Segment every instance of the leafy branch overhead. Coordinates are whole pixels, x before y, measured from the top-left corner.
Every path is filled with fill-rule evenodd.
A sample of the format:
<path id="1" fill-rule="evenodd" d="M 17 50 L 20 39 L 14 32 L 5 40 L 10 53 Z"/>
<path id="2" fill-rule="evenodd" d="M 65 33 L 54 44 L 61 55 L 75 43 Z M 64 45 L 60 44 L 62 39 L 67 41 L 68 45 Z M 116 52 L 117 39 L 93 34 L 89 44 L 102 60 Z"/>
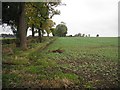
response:
<path id="1" fill-rule="evenodd" d="M 57 6 L 52 6 L 57 4 L 58 6 L 58 3 L 49 3 L 45 2 L 41 3 L 37 3 L 33 2 L 35 3 L 31 2 L 33 3 L 29 2 L 31 3 L 26 3 L 26 15 L 28 22 L 29 25 L 35 24 L 37 24 L 35 23 L 40 24 L 44 23 L 45 20 L 45 23 L 47 19 L 51 18 L 55 15 L 61 14 L 60 13 L 60 11 L 58 10 L 56 10 L 53 8 Z"/>
<path id="2" fill-rule="evenodd" d="M 48 37 L 51 32 L 50 30 L 54 25 L 55 23 L 50 19 L 55 15 L 59 15 L 60 13 L 60 11 L 58 10 L 53 9 L 58 6 L 60 3 L 59 1 L 59 3 L 57 2 L 58 3 L 53 2 L 49 2 L 39 3 L 35 3 L 31 2 L 33 3 L 29 2 L 31 3 L 26 3 L 26 16 L 27 22 L 29 27 L 32 27 L 34 23 L 34 27 L 38 28 L 42 28 L 41 29 L 43 33 L 45 29 L 45 32 L 46 30 Z"/>

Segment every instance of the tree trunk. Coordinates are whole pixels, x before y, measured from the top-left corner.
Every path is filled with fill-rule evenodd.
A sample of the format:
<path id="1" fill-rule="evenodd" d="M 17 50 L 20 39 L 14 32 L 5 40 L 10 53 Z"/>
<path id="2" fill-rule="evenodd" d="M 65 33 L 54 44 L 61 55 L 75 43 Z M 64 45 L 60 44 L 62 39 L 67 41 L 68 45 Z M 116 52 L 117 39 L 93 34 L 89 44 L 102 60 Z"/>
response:
<path id="1" fill-rule="evenodd" d="M 38 29 L 39 40 L 41 44 L 42 41 L 42 38 L 41 29 Z"/>
<path id="2" fill-rule="evenodd" d="M 32 37 L 34 37 L 34 24 L 32 24 Z"/>
<path id="3" fill-rule="evenodd" d="M 42 38 L 44 35 L 44 31 L 42 29 Z"/>
<path id="4" fill-rule="evenodd" d="M 26 35 L 27 37 L 27 32 L 29 27 L 27 23 L 26 22 L 25 20 L 26 28 L 25 26 L 26 30 Z M 26 39 L 27 39 L 27 38 L 26 37 Z"/>
<path id="5" fill-rule="evenodd" d="M 47 33 L 47 37 L 49 37 L 49 33 Z"/>
<path id="6" fill-rule="evenodd" d="M 21 7 L 21 12 L 19 16 L 19 27 L 17 28 L 19 28 L 20 42 L 20 47 L 24 50 L 28 49 L 27 48 L 26 37 L 26 30 L 27 26 L 26 28 L 25 17 L 25 3 L 21 2 L 20 5 L 21 5 L 20 9 Z"/>
<path id="7" fill-rule="evenodd" d="M 16 23 L 17 27 L 16 38 L 16 47 L 20 47 L 20 41 L 19 28 L 19 18 L 18 18 Z"/>

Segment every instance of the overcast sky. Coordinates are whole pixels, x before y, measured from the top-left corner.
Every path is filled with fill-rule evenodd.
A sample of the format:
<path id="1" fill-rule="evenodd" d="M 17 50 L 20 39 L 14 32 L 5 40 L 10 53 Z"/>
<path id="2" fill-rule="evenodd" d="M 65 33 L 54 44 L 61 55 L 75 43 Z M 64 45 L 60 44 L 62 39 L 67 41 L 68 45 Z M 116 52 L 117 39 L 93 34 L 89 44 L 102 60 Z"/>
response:
<path id="1" fill-rule="evenodd" d="M 56 9 L 59 9 L 61 11 L 61 15 L 54 16 L 53 19 L 56 23 L 57 24 L 58 24 L 62 21 L 64 21 L 65 22 L 67 27 L 68 27 L 68 32 L 69 36 L 71 34 L 73 35 L 77 33 L 91 34 L 91 36 L 96 36 L 96 34 L 100 34 L 99 35 L 104 37 L 105 36 L 118 36 L 118 1 L 120 0 L 61 0 L 66 3 L 66 6 L 60 6 Z"/>
<path id="2" fill-rule="evenodd" d="M 56 8 L 61 11 L 61 15 L 57 15 L 53 17 L 53 21 L 55 21 L 57 25 L 58 24 L 62 21 L 66 23 L 66 25 L 68 28 L 68 35 L 73 35 L 79 33 L 86 34 L 90 34 L 92 36 L 96 36 L 96 34 L 98 34 L 103 37 L 115 37 L 113 36 L 117 37 L 118 35 L 118 1 L 120 1 L 120 0 L 63 0 L 61 1 L 67 5 L 65 6 L 60 6 Z M 9 27 L 7 27 L 3 32 L 0 25 L 0 33 L 11 33 L 13 32 L 9 32 Z M 31 34 L 31 32 L 27 32 L 30 34 Z"/>

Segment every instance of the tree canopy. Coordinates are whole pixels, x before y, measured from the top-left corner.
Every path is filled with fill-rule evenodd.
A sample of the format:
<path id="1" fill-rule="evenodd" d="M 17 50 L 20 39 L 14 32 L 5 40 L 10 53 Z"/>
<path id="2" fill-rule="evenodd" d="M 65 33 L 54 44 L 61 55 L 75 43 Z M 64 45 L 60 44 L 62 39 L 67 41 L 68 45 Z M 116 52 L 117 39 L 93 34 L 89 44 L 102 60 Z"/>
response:
<path id="1" fill-rule="evenodd" d="M 62 37 L 66 36 L 67 32 L 67 26 L 63 23 L 57 25 L 55 30 L 54 31 L 55 36 L 59 36 Z"/>

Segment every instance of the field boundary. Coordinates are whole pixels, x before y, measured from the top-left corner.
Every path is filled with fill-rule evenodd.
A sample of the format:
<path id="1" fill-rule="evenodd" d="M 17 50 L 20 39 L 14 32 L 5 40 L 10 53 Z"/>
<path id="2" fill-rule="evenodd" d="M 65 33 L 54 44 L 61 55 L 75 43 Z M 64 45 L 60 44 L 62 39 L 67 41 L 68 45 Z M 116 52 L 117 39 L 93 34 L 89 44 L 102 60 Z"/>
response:
<path id="1" fill-rule="evenodd" d="M 45 46 L 39 48 L 38 50 L 40 51 L 44 50 L 58 38 L 53 38 L 55 39 L 51 40 L 48 42 L 47 43 Z"/>

